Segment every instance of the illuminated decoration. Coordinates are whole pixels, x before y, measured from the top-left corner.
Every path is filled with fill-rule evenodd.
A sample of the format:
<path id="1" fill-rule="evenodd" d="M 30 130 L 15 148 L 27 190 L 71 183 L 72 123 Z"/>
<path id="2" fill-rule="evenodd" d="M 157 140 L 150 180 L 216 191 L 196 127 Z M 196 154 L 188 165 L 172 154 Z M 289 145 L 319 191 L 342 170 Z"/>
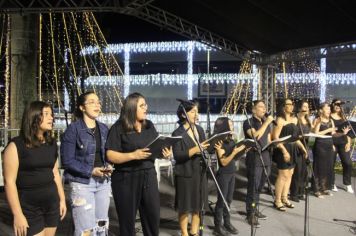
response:
<path id="1" fill-rule="evenodd" d="M 130 55 L 130 46 L 127 44 L 125 44 L 124 53 L 124 97 L 127 97 L 129 95 L 130 83 L 130 69 L 129 65 Z"/>
<path id="2" fill-rule="evenodd" d="M 253 78 L 252 86 L 253 91 L 252 93 L 253 97 L 253 101 L 257 100 L 258 98 L 258 86 L 260 77 L 258 71 L 258 69 L 256 65 L 252 65 L 252 73 L 253 71 L 252 75 L 254 75 Z"/>
<path id="3" fill-rule="evenodd" d="M 320 98 L 320 102 L 325 102 L 326 96 L 326 86 L 327 82 L 326 73 L 326 58 L 321 58 L 320 63 Z M 323 50 L 325 49 L 321 49 L 321 52 L 325 51 Z"/>
<path id="4" fill-rule="evenodd" d="M 204 44 L 194 41 L 174 41 L 170 42 L 149 42 L 139 43 L 117 44 L 110 44 L 102 51 L 105 53 L 110 53 L 117 54 L 125 52 L 125 48 L 129 48 L 129 53 L 146 53 L 169 52 L 188 52 L 190 47 L 194 47 L 194 50 L 203 51 L 211 50 L 215 50 Z M 82 55 L 90 55 L 95 54 L 99 52 L 99 48 L 96 46 L 89 46 L 82 49 L 81 52 Z"/>
<path id="5" fill-rule="evenodd" d="M 188 72 L 187 87 L 188 85 L 187 93 L 187 97 L 190 101 L 192 99 L 193 95 L 193 58 L 194 48 L 194 44 L 193 42 L 189 42 L 188 47 L 187 57 L 188 65 Z"/>
<path id="6" fill-rule="evenodd" d="M 171 42 L 155 42 L 137 43 L 115 44 L 111 44 L 106 46 L 102 51 L 103 53 L 108 54 L 117 54 L 124 53 L 124 66 L 125 64 L 124 73 L 124 94 L 125 98 L 129 93 L 130 87 L 131 84 L 135 84 L 135 82 L 132 82 L 130 71 L 130 54 L 141 53 L 149 53 L 180 52 L 187 52 L 187 69 L 188 73 L 187 82 L 187 98 L 192 100 L 193 94 L 193 85 L 194 81 L 193 74 L 193 58 L 195 50 L 202 51 L 215 50 L 204 44 L 194 41 L 173 41 Z M 98 46 L 89 46 L 81 50 L 81 55 L 86 56 L 95 54 L 101 51 Z M 172 83 L 172 81 L 168 81 L 168 83 Z"/>
<path id="7" fill-rule="evenodd" d="M 310 83 L 321 82 L 325 81 L 325 85 L 323 86 L 330 85 L 356 85 L 356 73 L 323 73 L 309 73 L 288 73 L 285 75 L 282 73 L 277 73 L 276 76 L 276 82 L 279 83 L 284 83 L 284 79 L 288 83 L 300 83 L 305 84 Z M 325 96 L 325 91 L 324 94 Z"/>
<path id="8" fill-rule="evenodd" d="M 214 74 L 175 74 L 161 74 L 139 75 L 130 75 L 130 85 L 145 85 L 149 86 L 160 85 L 168 86 L 173 85 L 188 85 L 189 80 L 191 80 L 191 83 L 197 85 L 199 81 L 207 84 L 209 80 L 209 82 L 233 84 L 237 83 L 237 81 L 244 83 L 249 83 L 256 80 L 258 81 L 258 74 L 229 74 L 218 73 Z M 123 78 L 123 76 L 89 76 L 85 81 L 85 86 L 117 86 Z"/>

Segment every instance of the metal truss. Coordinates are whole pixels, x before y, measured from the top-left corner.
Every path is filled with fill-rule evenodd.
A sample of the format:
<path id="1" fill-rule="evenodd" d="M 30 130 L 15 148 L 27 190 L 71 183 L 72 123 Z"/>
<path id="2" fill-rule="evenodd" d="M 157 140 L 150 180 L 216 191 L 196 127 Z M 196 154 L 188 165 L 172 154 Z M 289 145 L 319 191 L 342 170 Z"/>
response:
<path id="1" fill-rule="evenodd" d="M 106 12 L 115 12 L 135 16 L 146 21 L 193 40 L 196 40 L 215 48 L 221 50 L 242 60 L 248 60 L 257 64 L 261 57 L 255 57 L 254 53 L 248 50 L 243 48 L 235 43 L 210 31 L 150 4 L 153 0 L 83 0 L 60 0 L 56 1 L 42 0 L 0 0 L 0 13 L 37 13 L 85 11 Z"/>
<path id="2" fill-rule="evenodd" d="M 341 43 L 315 47 L 291 50 L 280 53 L 263 58 L 262 61 L 263 64 L 270 64 L 282 62 L 293 61 L 301 61 L 325 58 L 335 58 L 346 57 L 351 55 L 355 56 L 356 52 L 356 40 L 351 42 Z"/>
<path id="3" fill-rule="evenodd" d="M 123 0 L 59 0 L 55 1 L 49 0 L 0 0 L 0 13 L 44 13 L 55 12 L 92 11 L 105 12 L 120 11 L 121 8 L 123 8 Z"/>
<path id="4" fill-rule="evenodd" d="M 276 110 L 276 91 L 275 74 L 276 72 L 274 67 L 269 65 L 265 65 L 267 66 L 261 66 L 260 68 L 262 73 L 261 74 L 261 88 L 259 89 L 261 92 L 261 97 L 258 98 L 264 100 L 266 107 L 267 111 L 273 116 Z"/>
<path id="5" fill-rule="evenodd" d="M 198 26 L 173 14 L 154 6 L 148 3 L 152 1 L 142 0 L 138 0 L 140 1 L 135 1 L 131 4 L 127 5 L 125 9 L 122 13 L 134 16 L 168 30 L 193 40 L 196 40 L 208 45 L 219 50 L 221 50 L 242 60 L 248 60 L 254 63 L 258 63 L 260 60 L 260 58 L 250 51 L 223 37 L 208 30 Z"/>

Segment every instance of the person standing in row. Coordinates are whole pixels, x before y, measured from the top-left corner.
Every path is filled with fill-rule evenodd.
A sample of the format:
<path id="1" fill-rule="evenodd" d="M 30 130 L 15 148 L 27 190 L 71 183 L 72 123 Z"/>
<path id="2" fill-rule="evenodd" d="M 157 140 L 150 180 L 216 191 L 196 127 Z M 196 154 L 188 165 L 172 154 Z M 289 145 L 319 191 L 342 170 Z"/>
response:
<path id="1" fill-rule="evenodd" d="M 224 197 L 229 207 L 233 199 L 233 195 L 235 188 L 235 182 L 236 162 L 237 158 L 243 154 L 243 150 L 245 150 L 245 145 L 241 145 L 240 147 L 236 147 L 231 133 L 226 139 L 215 144 L 215 147 L 219 165 L 219 170 L 218 170 L 216 178 Z M 224 204 L 222 197 L 218 191 L 217 201 L 214 214 L 214 220 L 215 228 L 214 233 L 217 235 L 226 236 L 227 232 L 233 234 L 238 234 L 238 230 L 231 224 L 230 218 L 230 214 Z M 215 122 L 213 135 L 229 131 L 233 131 L 234 129 L 232 120 L 227 117 L 219 117 Z M 225 222 L 222 225 L 222 220 Z"/>
<path id="2" fill-rule="evenodd" d="M 96 120 L 101 112 L 101 104 L 97 95 L 91 90 L 80 95 L 77 99 L 77 104 L 75 114 L 77 120 L 69 125 L 62 137 L 61 144 L 61 154 L 62 166 L 65 170 L 64 175 L 65 179 L 70 185 L 70 192 L 73 218 L 75 229 L 74 236 L 90 235 L 105 235 L 108 230 L 109 222 L 108 213 L 110 202 L 110 194 L 111 190 L 110 181 L 111 165 L 106 161 L 105 152 L 105 144 L 108 132 L 108 129 L 106 125 Z"/>
<path id="3" fill-rule="evenodd" d="M 309 161 L 303 153 L 304 152 L 298 152 L 298 156 L 295 160 L 295 166 L 292 178 L 290 190 L 290 199 L 293 201 L 298 202 L 305 199 L 304 195 L 305 191 L 305 188 L 307 184 L 307 162 Z M 309 105 L 307 101 L 301 101 L 301 103 L 299 104 L 297 116 L 298 121 L 297 125 L 298 133 L 300 140 L 306 150 L 308 148 L 304 145 L 308 145 L 308 140 L 306 137 L 302 137 L 303 134 L 307 134 L 311 132 L 312 128 L 312 124 L 309 118 L 310 114 L 309 113 Z"/>
<path id="4" fill-rule="evenodd" d="M 143 95 L 139 93 L 132 93 L 125 98 L 118 121 L 110 128 L 109 134 L 106 145 L 108 160 L 114 164 L 115 169 L 112 175 L 112 188 L 116 209 L 118 215 L 120 228 L 120 235 L 131 236 L 135 236 L 135 222 L 137 209 L 139 210 L 143 232 L 145 236 L 159 236 L 160 208 L 160 197 L 158 189 L 157 175 L 154 166 L 154 161 L 160 155 L 152 155 L 146 146 L 158 136 L 158 134 L 152 122 L 146 119 L 148 107 Z M 172 149 L 164 148 L 161 155 L 166 159 L 172 155 Z"/>
<path id="5" fill-rule="evenodd" d="M 198 104 L 193 101 L 185 101 L 180 104 L 177 110 L 177 113 L 179 126 L 172 134 L 172 136 L 182 136 L 182 141 L 176 143 L 173 147 L 174 158 L 176 162 L 175 169 L 175 186 L 176 190 L 175 201 L 175 206 L 178 212 L 179 222 L 182 236 L 194 235 L 198 235 L 200 220 L 199 213 L 201 210 L 202 205 L 207 206 L 207 181 L 205 164 L 202 159 L 202 155 L 197 142 L 199 142 L 203 149 L 207 149 L 209 145 L 205 140 L 205 136 L 203 128 L 196 124 L 198 120 Z M 190 232 L 188 234 L 188 228 L 189 214 L 192 214 L 192 220 Z M 184 110 L 188 113 L 186 117 Z M 198 140 L 195 139 L 196 136 Z"/>
<path id="6" fill-rule="evenodd" d="M 288 195 L 289 191 L 294 168 L 296 164 L 297 158 L 307 158 L 307 151 L 299 139 L 298 141 L 298 125 L 297 127 L 298 120 L 293 114 L 294 106 L 294 102 L 290 99 L 285 99 L 283 103 L 278 107 L 277 124 L 273 131 L 273 140 L 285 137 L 291 134 L 291 139 L 286 143 L 282 144 L 278 144 L 274 152 L 274 157 L 276 161 L 277 165 L 278 173 L 275 185 L 275 199 L 274 206 L 277 210 L 282 211 L 286 211 L 286 207 L 289 208 L 294 208 L 294 206 L 288 199 Z M 299 155 L 300 152 L 303 155 Z"/>
<path id="7" fill-rule="evenodd" d="M 259 210 L 259 197 L 270 173 L 271 167 L 271 158 L 268 150 L 261 152 L 261 157 L 256 149 L 252 148 L 247 153 L 246 157 L 247 177 L 248 181 L 246 201 L 247 223 L 256 227 L 260 227 L 258 219 L 267 219 L 267 216 L 263 215 Z M 252 116 L 249 120 L 245 120 L 243 124 L 244 135 L 246 139 L 256 139 L 258 143 L 258 148 L 262 148 L 271 142 L 271 129 L 270 125 L 273 121 L 273 117 L 269 116 L 265 117 L 266 111 L 265 103 L 261 100 L 253 101 Z"/>
<path id="8" fill-rule="evenodd" d="M 53 121 L 54 123 L 53 111 L 50 105 L 41 101 L 33 101 L 25 109 L 22 120 L 20 135 L 11 140 L 5 149 L 3 162 L 4 166 L 4 183 L 6 195 L 11 210 L 14 217 L 13 227 L 16 236 L 35 235 L 39 235 L 54 236 L 60 219 L 62 220 L 66 213 L 66 206 L 65 197 L 60 175 L 57 157 L 57 146 L 55 141 L 52 137 Z"/>
<path id="9" fill-rule="evenodd" d="M 341 127 L 347 120 L 342 111 L 341 100 L 337 99 L 333 99 L 331 106 L 331 117 L 336 127 L 342 129 L 338 129 L 333 138 L 333 142 L 335 147 L 335 151 L 334 164 L 335 166 L 337 154 L 339 156 L 343 169 L 343 183 L 347 192 L 354 193 L 351 184 L 352 162 L 350 155 L 351 145 L 351 137 L 346 134 L 351 130 L 347 127 Z M 333 170 L 332 189 L 334 191 L 338 191 L 338 190 L 335 184 L 335 173 Z"/>
<path id="10" fill-rule="evenodd" d="M 331 195 L 330 191 L 332 182 L 333 166 L 334 161 L 335 149 L 331 136 L 335 133 L 336 129 L 333 121 L 330 116 L 330 112 L 331 113 L 329 104 L 325 103 L 321 103 L 319 109 L 319 117 L 314 120 L 315 133 L 322 135 L 330 135 L 330 138 L 316 138 L 313 149 L 313 160 L 314 182 L 314 193 L 316 197 L 320 198 L 324 198 L 323 194 L 324 195 Z"/>

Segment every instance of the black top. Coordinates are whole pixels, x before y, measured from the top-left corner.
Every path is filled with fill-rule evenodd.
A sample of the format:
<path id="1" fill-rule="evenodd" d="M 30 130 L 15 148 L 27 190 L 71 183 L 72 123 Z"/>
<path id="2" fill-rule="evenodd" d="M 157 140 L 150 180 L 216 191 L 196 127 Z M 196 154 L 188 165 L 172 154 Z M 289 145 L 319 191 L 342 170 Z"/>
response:
<path id="1" fill-rule="evenodd" d="M 174 158 L 176 162 L 175 169 L 175 175 L 185 177 L 192 177 L 194 171 L 200 171 L 200 166 L 201 154 L 196 154 L 189 158 L 189 149 L 197 145 L 192 138 L 191 138 L 186 130 L 182 124 L 172 133 L 172 136 L 182 136 L 182 140 L 173 145 L 173 150 Z M 205 136 L 203 128 L 197 125 L 196 126 L 200 143 L 205 140 Z"/>
<path id="2" fill-rule="evenodd" d="M 95 157 L 94 163 L 94 167 L 102 167 L 104 165 L 103 161 L 101 157 L 101 140 L 100 129 L 96 127 L 92 129 L 91 129 L 95 137 L 96 144 Z"/>
<path id="3" fill-rule="evenodd" d="M 219 161 L 219 168 L 218 173 L 221 174 L 231 174 L 236 172 L 236 162 L 237 158 L 240 154 L 239 152 L 226 166 L 222 166 Z M 224 156 L 227 157 L 232 153 L 235 147 L 235 142 L 232 140 L 231 140 L 227 142 L 223 142 L 223 146 L 222 147 L 225 151 L 225 152 Z"/>
<path id="4" fill-rule="evenodd" d="M 23 138 L 19 136 L 14 138 L 11 142 L 12 142 L 16 145 L 18 156 L 19 161 L 19 165 L 16 183 L 18 190 L 29 189 L 45 187 L 54 184 L 54 178 L 53 169 L 57 159 L 57 146 L 55 141 L 53 144 L 43 144 L 38 147 L 30 148 L 26 147 L 25 143 Z"/>
<path id="5" fill-rule="evenodd" d="M 245 120 L 243 124 L 243 126 L 244 134 L 245 138 L 251 139 L 253 137 L 251 137 L 246 133 L 249 129 L 253 128 L 257 131 L 258 130 L 262 127 L 263 122 L 257 119 L 256 117 L 252 116 L 249 120 Z M 260 158 L 255 155 L 259 153 L 254 149 L 250 149 L 247 153 L 246 160 L 246 164 L 251 164 L 257 166 L 262 166 L 262 163 L 260 159 Z M 271 131 L 271 127 L 269 126 L 268 126 L 265 131 L 261 138 L 257 141 L 259 145 L 261 148 L 267 145 L 268 143 L 268 135 Z M 271 165 L 271 160 L 268 149 L 266 149 L 266 150 L 262 152 L 262 158 L 265 165 Z M 251 123 L 251 126 L 248 124 Z"/>
<path id="6" fill-rule="evenodd" d="M 334 124 L 337 129 L 336 132 L 341 134 L 337 135 L 334 135 L 333 138 L 334 145 L 341 146 L 347 144 L 348 140 L 346 135 L 342 135 L 343 133 L 342 129 L 345 122 L 345 120 L 341 119 L 335 119 L 331 117 L 332 121 L 333 119 Z"/>
<path id="7" fill-rule="evenodd" d="M 306 143 L 307 146 L 308 144 L 309 139 L 306 137 L 305 136 L 303 141 L 303 139 L 302 135 L 307 134 L 311 132 L 311 125 L 308 123 L 302 124 L 304 123 L 301 123 L 298 119 L 298 134 L 303 145 L 305 146 Z M 305 142 L 304 144 L 304 139 L 305 141 Z"/>
<path id="8" fill-rule="evenodd" d="M 124 153 L 134 152 L 135 150 L 144 148 L 158 136 L 158 134 L 153 124 L 150 120 L 146 120 L 146 127 L 143 128 L 140 133 L 133 131 L 126 133 L 123 128 L 120 120 L 118 120 L 110 129 L 107 141 L 105 146 L 106 150 L 111 150 Z M 115 164 L 115 171 L 132 171 L 146 169 L 154 167 L 154 161 L 157 156 L 152 156 L 147 159 L 143 160 L 135 160 L 120 164 Z"/>

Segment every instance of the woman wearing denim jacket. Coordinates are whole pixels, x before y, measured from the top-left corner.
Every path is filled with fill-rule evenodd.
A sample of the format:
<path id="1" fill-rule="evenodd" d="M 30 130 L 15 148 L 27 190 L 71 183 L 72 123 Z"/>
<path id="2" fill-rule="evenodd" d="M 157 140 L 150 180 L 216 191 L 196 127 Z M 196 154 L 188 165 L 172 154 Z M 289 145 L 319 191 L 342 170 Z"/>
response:
<path id="1" fill-rule="evenodd" d="M 110 177 L 112 170 L 111 165 L 106 162 L 105 153 L 105 143 L 107 138 L 108 130 L 106 125 L 96 120 L 101 111 L 101 105 L 98 97 L 94 92 L 90 91 L 82 94 L 78 97 L 76 113 L 77 121 L 73 122 L 66 130 L 62 138 L 61 147 L 61 151 L 62 165 L 65 170 L 64 177 L 70 184 L 72 208 L 72 212 L 75 228 L 74 235 L 78 236 L 87 235 L 103 235 L 107 232 L 109 223 L 108 212 L 110 201 L 110 194 L 111 188 Z"/>

